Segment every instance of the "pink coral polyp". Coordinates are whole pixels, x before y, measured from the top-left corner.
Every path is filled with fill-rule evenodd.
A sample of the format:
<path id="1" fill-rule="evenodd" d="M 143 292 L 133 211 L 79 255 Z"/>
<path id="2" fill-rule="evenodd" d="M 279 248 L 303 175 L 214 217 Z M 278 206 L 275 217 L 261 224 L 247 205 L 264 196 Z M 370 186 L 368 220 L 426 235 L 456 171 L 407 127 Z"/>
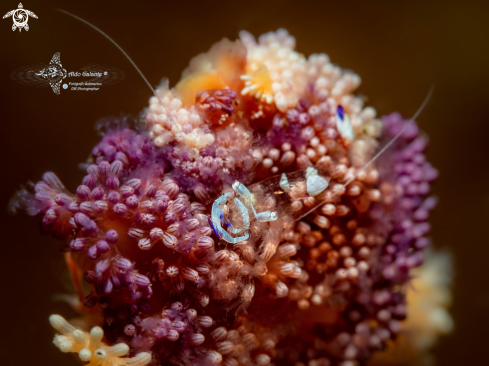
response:
<path id="1" fill-rule="evenodd" d="M 400 331 L 400 323 L 406 316 L 405 285 L 412 269 L 422 264 L 429 231 L 428 216 L 436 201 L 428 195 L 438 172 L 425 160 L 426 138 L 420 137 L 416 125 L 395 114 L 377 120 L 374 108 L 363 106 L 363 100 L 351 93 L 360 84 L 360 77 L 333 65 L 326 54 L 314 54 L 307 58 L 294 50 L 295 40 L 284 29 L 255 38 L 243 31 L 238 42 L 224 40 L 194 59 L 173 91 L 163 84 L 145 111 L 145 128 L 133 131 L 125 121 L 109 124 L 101 142 L 93 149 L 87 173 L 74 194 L 68 191 L 53 173 L 46 173 L 34 187 L 35 193 L 19 192 L 16 203 L 42 219 L 42 230 L 68 242 L 70 270 L 86 284 L 76 283 L 86 314 L 103 329 L 104 345 L 127 344 L 131 356 L 158 365 L 174 364 L 181 365 L 355 365 L 364 362 Z M 410 124 L 389 150 L 364 170 L 366 162 L 406 125 Z M 210 218 L 214 200 L 226 193 L 224 204 L 215 206 L 219 226 Z M 247 239 L 236 242 L 224 239 L 246 235 Z M 237 190 L 236 180 L 249 192 Z"/>

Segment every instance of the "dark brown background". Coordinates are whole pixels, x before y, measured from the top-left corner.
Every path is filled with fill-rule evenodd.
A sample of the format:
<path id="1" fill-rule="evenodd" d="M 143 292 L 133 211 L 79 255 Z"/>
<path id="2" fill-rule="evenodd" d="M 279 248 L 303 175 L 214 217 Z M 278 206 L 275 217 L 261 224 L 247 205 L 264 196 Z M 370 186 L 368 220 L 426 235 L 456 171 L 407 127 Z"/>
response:
<path id="1" fill-rule="evenodd" d="M 407 118 L 419 107 L 431 85 L 435 85 L 434 96 L 417 121 L 432 139 L 428 157 L 441 173 L 434 191 L 441 201 L 432 216 L 432 234 L 436 247 L 451 249 L 455 264 L 453 316 L 457 327 L 435 350 L 440 365 L 486 364 L 489 296 L 488 279 L 489 176 L 487 170 L 488 147 L 489 15 L 487 2 L 467 1 L 288 1 L 188 2 L 145 2 L 122 3 L 118 1 L 68 3 L 43 1 L 24 1 L 24 7 L 36 13 L 40 19 L 29 19 L 29 32 L 11 32 L 12 19 L 0 21 L 1 135 L 1 222 L 1 319 L 0 345 L 1 363 L 7 365 L 76 365 L 75 359 L 60 353 L 51 343 L 53 334 L 48 322 L 48 315 L 56 312 L 72 317 L 67 305 L 52 302 L 52 295 L 69 290 L 69 280 L 64 269 L 59 243 L 38 233 L 38 221 L 23 214 L 12 216 L 7 213 L 7 201 L 22 183 L 39 179 L 44 171 L 53 170 L 73 191 L 83 175 L 76 165 L 85 160 L 98 138 L 93 127 L 97 119 L 113 115 L 129 114 L 136 115 L 147 105 L 150 91 L 119 51 L 99 34 L 80 22 L 53 10 L 59 7 L 83 17 L 108 33 L 129 53 L 153 85 L 157 85 L 162 77 L 168 76 L 173 86 L 192 57 L 223 37 L 237 39 L 239 29 L 246 29 L 256 35 L 283 27 L 296 37 L 299 51 L 307 55 L 316 52 L 327 52 L 335 63 L 357 72 L 364 79 L 360 90 L 381 115 L 398 110 Z M 119 68 L 127 74 L 124 81 L 95 92 L 73 92 L 62 90 L 59 96 L 46 89 L 39 89 L 16 83 L 9 78 L 9 73 L 19 67 L 49 61 L 55 52 L 60 52 L 63 66 L 71 72 L 91 62 Z M 0 8 L 2 14 L 17 7 L 17 0 L 4 0 Z"/>

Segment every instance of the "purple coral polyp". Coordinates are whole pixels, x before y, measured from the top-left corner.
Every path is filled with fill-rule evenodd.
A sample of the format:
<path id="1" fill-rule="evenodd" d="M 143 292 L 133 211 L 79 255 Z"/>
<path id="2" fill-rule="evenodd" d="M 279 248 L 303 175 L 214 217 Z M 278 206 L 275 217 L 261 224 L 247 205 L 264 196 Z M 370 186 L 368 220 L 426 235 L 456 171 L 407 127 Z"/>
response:
<path id="1" fill-rule="evenodd" d="M 73 195 L 53 173 L 46 173 L 31 193 L 22 190 L 13 205 L 25 208 L 29 214 L 41 217 L 43 231 L 69 242 L 70 270 L 82 273 L 87 286 L 78 289 L 87 314 L 103 328 L 105 344 L 128 344 L 130 356 L 149 351 L 154 364 L 203 365 L 351 365 L 362 364 L 400 333 L 406 313 L 405 285 L 410 280 L 410 270 L 424 263 L 423 249 L 430 245 L 428 216 L 437 201 L 428 195 L 438 172 L 427 162 L 424 152 L 428 144 L 413 121 L 404 121 L 397 113 L 377 120 L 374 108 L 363 106 L 363 100 L 351 93 L 360 84 L 360 77 L 333 65 L 325 54 L 312 54 L 308 59 L 294 50 L 295 40 L 284 30 L 261 36 L 258 41 L 244 31 L 239 42 L 221 41 L 193 61 L 174 90 L 162 85 L 144 113 L 145 128 L 133 131 L 124 121 L 110 125 L 99 143 L 93 150 L 87 173 Z M 248 210 L 277 212 L 277 221 L 257 221 L 250 211 L 249 239 L 232 245 L 226 242 L 209 217 L 213 199 L 233 190 L 231 184 L 237 180 L 249 188 L 253 196 L 242 205 Z M 228 202 L 220 213 L 229 230 L 239 229 L 242 222 L 236 206 Z M 310 166 L 328 183 L 324 190 L 312 196 L 305 191 Z M 404 128 L 400 138 L 376 161 L 364 170 L 369 159 Z M 346 139 L 336 125 L 339 114 L 342 126 L 355 132 Z M 282 174 L 289 177 L 290 192 L 278 184 Z"/>

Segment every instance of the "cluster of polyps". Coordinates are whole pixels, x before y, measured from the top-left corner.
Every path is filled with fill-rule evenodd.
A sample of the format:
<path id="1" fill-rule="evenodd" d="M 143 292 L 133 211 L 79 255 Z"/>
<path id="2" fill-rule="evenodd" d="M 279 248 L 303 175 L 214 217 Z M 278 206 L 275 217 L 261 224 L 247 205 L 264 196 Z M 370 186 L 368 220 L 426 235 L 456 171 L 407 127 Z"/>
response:
<path id="1" fill-rule="evenodd" d="M 246 74 L 241 76 L 245 83 L 245 88 L 240 92 L 244 95 L 249 94 L 258 99 L 269 104 L 273 102 L 276 104 L 278 110 L 285 112 L 287 109 L 295 107 L 301 97 L 304 93 L 307 86 L 307 61 L 304 56 L 295 51 L 295 39 L 289 35 L 286 30 L 282 29 L 275 33 L 271 32 L 261 36 L 258 45 L 254 40 L 253 36 L 246 32 L 241 32 L 240 35 L 248 50 Z"/>
<path id="2" fill-rule="evenodd" d="M 88 365 L 109 366 L 143 366 L 148 364 L 151 360 L 151 354 L 146 352 L 142 352 L 133 357 L 122 358 L 129 353 L 129 347 L 124 343 L 116 344 L 112 346 L 108 346 L 102 342 L 104 335 L 104 331 L 98 326 L 92 328 L 89 333 L 75 328 L 62 317 L 58 315 L 51 315 L 49 320 L 51 324 L 61 335 L 55 335 L 54 343 L 63 353 L 73 352 L 77 353 L 81 361 L 88 362 Z"/>
<path id="3" fill-rule="evenodd" d="M 174 301 L 168 309 L 163 310 L 161 314 L 155 315 L 141 320 L 137 326 L 126 326 L 125 332 L 128 337 L 132 339 L 128 342 L 132 345 L 136 345 L 143 338 L 150 342 L 151 347 L 154 343 L 160 340 L 166 340 L 173 342 L 180 340 L 182 344 L 188 347 L 201 345 L 205 340 L 205 336 L 198 332 L 205 328 L 210 328 L 213 324 L 213 319 L 208 316 L 198 316 L 196 309 L 185 309 L 182 303 Z"/>
<path id="4" fill-rule="evenodd" d="M 145 112 L 146 132 L 113 125 L 92 152 L 93 159 L 75 195 L 69 192 L 53 173 L 47 173 L 35 187 L 36 195 L 23 192 L 18 196 L 30 213 L 43 216 L 43 230 L 70 241 L 72 277 L 79 278 L 81 271 L 91 290 L 77 283 L 80 296 L 91 313 L 103 314 L 98 323 L 104 329 L 105 343 L 116 345 L 106 349 L 107 359 L 128 349 L 142 359 L 150 350 L 154 364 L 205 365 L 267 365 L 273 362 L 297 365 L 358 365 L 400 333 L 400 323 L 406 316 L 404 287 L 410 277 L 410 270 L 423 262 L 422 249 L 429 243 L 427 217 L 435 202 L 427 196 L 437 172 L 427 163 L 423 153 L 426 145 L 414 124 L 394 115 L 378 121 L 372 108 L 363 108 L 362 99 L 350 94 L 360 83 L 359 77 L 332 65 L 327 55 L 312 55 L 307 59 L 293 49 L 296 41 L 283 30 L 265 35 L 256 42 L 249 34 L 241 33 L 241 42 L 220 41 L 207 53 L 195 57 L 174 90 L 161 86 Z M 80 332 L 71 329 L 55 339 L 59 348 L 81 352 L 82 358 L 103 357 L 99 327 L 89 346 L 76 341 Z M 380 160 L 370 161 L 380 146 L 394 137 L 399 138 Z"/>

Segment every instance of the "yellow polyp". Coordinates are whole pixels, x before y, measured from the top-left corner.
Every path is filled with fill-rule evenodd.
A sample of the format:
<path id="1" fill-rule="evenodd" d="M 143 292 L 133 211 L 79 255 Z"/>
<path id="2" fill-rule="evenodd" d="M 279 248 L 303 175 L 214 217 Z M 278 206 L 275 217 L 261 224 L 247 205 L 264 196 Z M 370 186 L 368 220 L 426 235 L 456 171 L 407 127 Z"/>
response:
<path id="1" fill-rule="evenodd" d="M 195 95 L 200 91 L 228 88 L 232 90 L 237 91 L 241 89 L 243 83 L 240 77 L 244 72 L 246 65 L 246 60 L 247 50 L 239 41 L 233 42 L 225 38 L 213 45 L 207 53 L 200 54 L 192 59 L 189 66 L 183 73 L 181 81 L 176 85 L 173 91 L 175 96 L 181 99 L 184 107 L 195 104 Z"/>
<path id="2" fill-rule="evenodd" d="M 230 89 L 237 91 L 238 87 L 242 84 L 240 77 L 244 72 L 246 65 L 247 50 L 239 41 L 233 42 L 225 38 L 222 40 L 214 44 L 209 51 L 208 54 L 213 69 L 218 71 L 217 73 Z"/>
<path id="3" fill-rule="evenodd" d="M 427 366 L 433 364 L 433 356 L 430 351 L 437 342 L 440 336 L 450 333 L 453 328 L 453 321 L 447 308 L 451 305 L 451 293 L 450 289 L 452 266 L 450 257 L 447 253 L 441 252 L 428 251 L 425 262 L 422 266 L 413 270 L 413 278 L 410 285 L 407 289 L 407 318 L 401 323 L 402 330 L 394 342 L 390 341 L 386 352 L 377 352 L 369 362 L 368 366 L 383 366 L 399 364 L 399 360 L 403 360 L 403 365 Z"/>
<path id="4" fill-rule="evenodd" d="M 225 89 L 226 85 L 222 79 L 217 75 L 208 71 L 196 71 L 181 80 L 175 87 L 173 91 L 174 95 L 178 98 L 181 99 L 184 107 L 195 104 L 195 100 L 196 94 L 200 91 L 219 89 Z"/>
<path id="5" fill-rule="evenodd" d="M 273 100 L 272 80 L 268 69 L 265 65 L 261 65 L 259 69 L 251 76 L 246 75 L 241 78 L 246 80 L 245 85 L 241 92 L 244 95 L 249 94 L 258 98 L 270 104 Z"/>
<path id="6" fill-rule="evenodd" d="M 86 366 L 144 366 L 148 364 L 152 358 L 150 353 L 142 352 L 131 358 L 121 358 L 129 352 L 129 347 L 124 343 L 119 343 L 112 346 L 108 346 L 100 341 L 103 337 L 103 330 L 98 327 L 93 327 L 90 333 L 75 328 L 62 317 L 58 315 L 51 315 L 49 319 L 51 324 L 62 335 L 56 335 L 53 342 L 61 351 L 65 353 L 72 352 L 77 353 L 80 359 L 85 362 L 89 362 Z"/>

